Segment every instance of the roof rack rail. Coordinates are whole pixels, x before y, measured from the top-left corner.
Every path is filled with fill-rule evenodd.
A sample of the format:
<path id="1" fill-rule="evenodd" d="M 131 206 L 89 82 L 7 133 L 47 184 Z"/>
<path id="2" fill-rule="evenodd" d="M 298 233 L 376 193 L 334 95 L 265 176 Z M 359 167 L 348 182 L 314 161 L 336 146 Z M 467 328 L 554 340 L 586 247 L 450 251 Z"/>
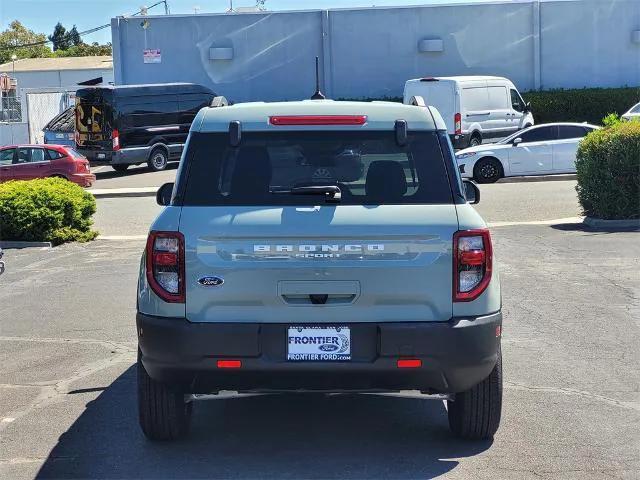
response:
<path id="1" fill-rule="evenodd" d="M 425 107 L 427 106 L 422 96 L 412 96 L 410 100 L 409 104 L 414 106 Z"/>
<path id="2" fill-rule="evenodd" d="M 228 100 L 223 96 L 215 96 L 211 102 L 210 107 L 214 108 L 219 107 L 228 106 L 229 104 Z"/>

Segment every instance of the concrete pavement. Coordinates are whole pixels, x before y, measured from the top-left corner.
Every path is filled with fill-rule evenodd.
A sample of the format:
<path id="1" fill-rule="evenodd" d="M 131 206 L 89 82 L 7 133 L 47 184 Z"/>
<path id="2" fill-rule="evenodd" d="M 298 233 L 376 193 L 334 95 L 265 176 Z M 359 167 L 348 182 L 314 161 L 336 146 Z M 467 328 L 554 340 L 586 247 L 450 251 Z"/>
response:
<path id="1" fill-rule="evenodd" d="M 8 268 L 0 283 L 0 478 L 258 478 L 310 478 L 585 479 L 632 479 L 640 477 L 640 354 L 638 348 L 640 308 L 640 245 L 638 233 L 593 233 L 574 225 L 554 226 L 538 225 L 495 227 L 493 236 L 503 284 L 505 400 L 502 424 L 494 442 L 466 443 L 450 437 L 443 403 L 418 399 L 369 396 L 263 396 L 196 403 L 191 437 L 175 444 L 149 444 L 137 428 L 135 401 L 135 291 L 139 259 L 145 240 L 98 241 L 43 250 L 10 250 L 7 255 Z"/>

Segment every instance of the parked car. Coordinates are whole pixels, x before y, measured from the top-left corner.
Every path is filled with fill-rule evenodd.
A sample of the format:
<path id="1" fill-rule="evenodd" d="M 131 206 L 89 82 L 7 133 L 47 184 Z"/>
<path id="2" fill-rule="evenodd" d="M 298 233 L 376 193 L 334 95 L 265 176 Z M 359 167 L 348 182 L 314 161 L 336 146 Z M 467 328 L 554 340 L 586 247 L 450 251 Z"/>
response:
<path id="1" fill-rule="evenodd" d="M 97 178 L 91 173 L 88 160 L 71 147 L 60 145 L 15 145 L 0 148 L 0 182 L 11 180 L 29 180 L 38 178 L 59 177 L 66 179 L 84 187 L 91 187 Z"/>
<path id="2" fill-rule="evenodd" d="M 435 107 L 443 117 L 454 148 L 459 149 L 499 140 L 535 123 L 529 104 L 525 103 L 514 84 L 506 78 L 485 76 L 459 76 L 455 77 L 432 77 L 408 80 L 404 88 L 404 104 L 410 104 L 413 96 L 421 96 L 427 104 Z"/>
<path id="3" fill-rule="evenodd" d="M 495 144 L 471 147 L 457 152 L 456 157 L 463 178 L 473 178 L 479 183 L 492 183 L 503 177 L 547 174 L 576 173 L 575 163 L 577 148 L 581 139 L 590 132 L 601 127 L 583 123 L 553 123 L 534 126 L 523 130 Z"/>
<path id="4" fill-rule="evenodd" d="M 75 128 L 75 107 L 69 107 L 69 108 L 60 113 L 47 123 L 43 129 L 44 137 L 44 143 L 46 144 L 67 145 L 65 146 L 75 147 L 75 138 L 74 134 Z"/>
<path id="5" fill-rule="evenodd" d="M 169 162 L 179 160 L 192 120 L 202 107 L 210 105 L 215 96 L 211 90 L 200 85 L 185 83 L 114 86 L 103 86 L 79 89 L 76 94 L 76 142 L 78 151 L 87 157 L 91 163 L 109 164 L 117 171 L 124 171 L 131 165 L 147 164 L 152 171 L 164 170 Z"/>
<path id="6" fill-rule="evenodd" d="M 630 120 L 637 119 L 635 120 L 640 119 L 640 103 L 638 103 L 632 107 L 625 113 L 621 116 L 621 118 L 628 121 Z"/>
<path id="7" fill-rule="evenodd" d="M 392 392 L 414 390 L 448 399 L 449 422 L 454 433 L 465 438 L 491 438 L 500 423 L 502 393 L 500 284 L 492 252 L 491 236 L 481 216 L 468 204 L 480 198 L 476 185 L 460 181 L 444 122 L 437 110 L 387 102 L 313 101 L 241 104 L 201 110 L 192 126 L 177 184 L 165 184 L 158 192 L 158 202 L 165 207 L 151 227 L 139 275 L 137 302 L 139 422 L 148 439 L 173 439 L 186 432 L 192 408 L 192 394 L 214 394 L 223 391 L 251 392 L 298 391 L 346 392 Z"/>

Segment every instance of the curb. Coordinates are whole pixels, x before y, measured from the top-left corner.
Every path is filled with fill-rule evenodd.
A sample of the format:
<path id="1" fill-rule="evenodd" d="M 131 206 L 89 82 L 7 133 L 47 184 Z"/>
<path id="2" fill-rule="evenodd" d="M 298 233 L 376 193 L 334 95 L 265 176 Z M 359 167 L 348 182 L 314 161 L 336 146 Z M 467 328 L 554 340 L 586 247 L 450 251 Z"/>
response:
<path id="1" fill-rule="evenodd" d="M 96 198 L 115 198 L 138 197 L 155 197 L 159 187 L 145 187 L 141 188 L 130 188 L 106 189 L 86 190 Z"/>
<path id="2" fill-rule="evenodd" d="M 588 226 L 594 228 L 624 229 L 640 229 L 640 219 L 631 219 L 613 220 L 609 220 L 591 217 L 585 217 L 583 223 Z"/>
<path id="3" fill-rule="evenodd" d="M 51 242 L 40 242 L 18 241 L 0 241 L 0 248 L 7 249 L 12 249 L 35 248 L 52 248 Z"/>
<path id="4" fill-rule="evenodd" d="M 578 179 L 576 174 L 557 174 L 555 175 L 524 176 L 522 177 L 505 177 L 500 179 L 495 183 L 528 183 L 533 182 L 556 181 L 570 181 Z"/>

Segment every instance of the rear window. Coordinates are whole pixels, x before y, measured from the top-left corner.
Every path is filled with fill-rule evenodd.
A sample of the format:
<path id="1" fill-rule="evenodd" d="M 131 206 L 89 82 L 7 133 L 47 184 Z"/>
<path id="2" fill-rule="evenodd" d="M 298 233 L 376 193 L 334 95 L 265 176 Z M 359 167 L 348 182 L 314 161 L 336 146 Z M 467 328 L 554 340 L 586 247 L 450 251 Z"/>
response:
<path id="1" fill-rule="evenodd" d="M 352 205 L 403 204 L 434 204 L 453 203 L 451 191 L 436 132 L 409 133 L 407 146 L 397 146 L 394 132 L 317 131 L 313 132 L 290 132 L 243 132 L 241 146 L 233 148 L 229 144 L 229 136 L 225 133 L 193 134 L 189 142 L 187 157 L 189 166 L 183 197 L 183 205 L 316 205 L 324 201 L 325 193 L 301 195 L 296 189 L 312 186 L 337 186 L 341 192 L 340 204 Z"/>

